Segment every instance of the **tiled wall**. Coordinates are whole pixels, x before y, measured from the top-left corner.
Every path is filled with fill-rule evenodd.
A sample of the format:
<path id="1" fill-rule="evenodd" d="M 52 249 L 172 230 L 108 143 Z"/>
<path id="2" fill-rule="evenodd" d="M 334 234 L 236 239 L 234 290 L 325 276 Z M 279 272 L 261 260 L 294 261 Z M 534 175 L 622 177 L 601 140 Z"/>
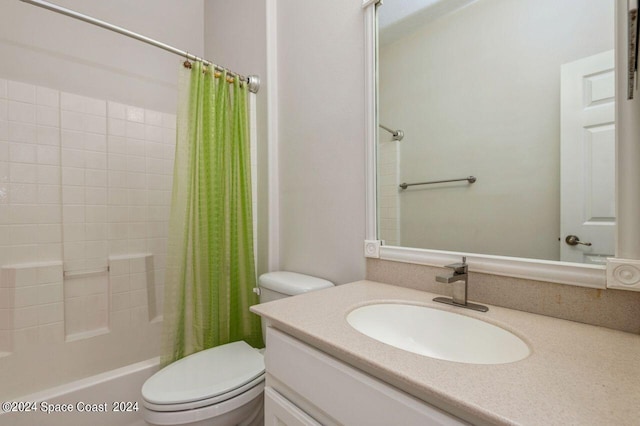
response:
<path id="1" fill-rule="evenodd" d="M 160 317 L 161 312 L 176 125 L 174 115 L 58 91 L 19 82 L 0 80 L 0 268 L 0 352 L 7 354 L 54 338 L 70 342 L 110 332 L 114 326 L 123 327 Z"/>
<path id="2" fill-rule="evenodd" d="M 6 355 L 12 352 L 26 350 L 41 342 L 45 345 L 54 341 L 62 341 L 64 334 L 62 262 L 40 263 L 3 266 L 0 270 L 0 351 Z"/>
<path id="3" fill-rule="evenodd" d="M 115 256 L 110 257 L 111 301 L 110 305 L 111 327 L 116 329 L 120 328 L 135 327 L 151 320 L 159 319 L 162 306 L 157 303 L 162 299 L 159 294 L 158 286 L 154 285 L 154 257 L 150 254 Z"/>
<path id="4" fill-rule="evenodd" d="M 380 239 L 385 241 L 385 245 L 400 245 L 399 218 L 399 168 L 399 141 L 390 140 L 389 134 L 385 132 L 379 132 L 377 155 L 378 207 L 378 226 Z"/>
<path id="5" fill-rule="evenodd" d="M 101 268 L 106 268 L 108 251 L 105 225 L 108 184 L 106 175 L 108 167 L 107 154 L 106 102 L 65 93 L 61 93 L 61 152 L 63 247 L 65 271 L 74 271 Z"/>
<path id="6" fill-rule="evenodd" d="M 61 219 L 60 162 L 60 146 L 58 92 L 25 84 L 0 80 L 0 264 L 11 264 L 40 261 L 60 260 L 62 252 L 61 244 L 62 238 L 60 224 Z"/>

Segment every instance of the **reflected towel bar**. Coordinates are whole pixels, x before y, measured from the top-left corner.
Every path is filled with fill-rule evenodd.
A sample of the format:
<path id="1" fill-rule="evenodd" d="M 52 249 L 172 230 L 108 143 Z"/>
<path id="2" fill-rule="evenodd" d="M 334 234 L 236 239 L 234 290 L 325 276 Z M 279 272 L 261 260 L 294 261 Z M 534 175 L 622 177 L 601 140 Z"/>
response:
<path id="1" fill-rule="evenodd" d="M 402 140 L 404 136 L 404 132 L 400 129 L 396 130 L 391 129 L 379 123 L 379 127 L 383 129 L 392 134 L 392 140 L 396 141 L 400 141 Z"/>
<path id="2" fill-rule="evenodd" d="M 107 265 L 107 267 L 99 269 L 86 270 L 66 271 L 63 272 L 64 277 L 74 277 L 87 276 L 100 274 L 109 272 L 110 269 Z"/>
<path id="3" fill-rule="evenodd" d="M 477 178 L 473 176 L 469 176 L 465 178 L 445 180 L 434 181 L 415 183 L 403 183 L 398 186 L 403 190 L 408 188 L 409 186 L 424 185 L 443 183 L 462 181 L 466 181 L 470 184 L 476 182 Z"/>

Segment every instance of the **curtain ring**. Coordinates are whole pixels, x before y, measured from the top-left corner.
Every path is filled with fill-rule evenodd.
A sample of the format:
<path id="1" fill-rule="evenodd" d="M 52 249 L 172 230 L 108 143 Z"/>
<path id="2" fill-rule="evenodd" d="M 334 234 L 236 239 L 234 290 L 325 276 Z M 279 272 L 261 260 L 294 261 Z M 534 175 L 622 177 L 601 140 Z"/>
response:
<path id="1" fill-rule="evenodd" d="M 188 69 L 191 69 L 192 67 L 192 65 L 190 61 L 189 60 L 189 53 L 187 52 L 185 52 L 185 58 L 186 58 L 183 64 L 184 67 Z"/>

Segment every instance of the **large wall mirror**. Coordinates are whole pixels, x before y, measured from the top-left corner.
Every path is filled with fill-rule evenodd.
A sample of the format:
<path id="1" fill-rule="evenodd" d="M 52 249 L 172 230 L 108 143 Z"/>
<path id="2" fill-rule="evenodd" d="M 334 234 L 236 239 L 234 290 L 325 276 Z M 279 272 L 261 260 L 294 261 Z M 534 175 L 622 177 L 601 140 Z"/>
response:
<path id="1" fill-rule="evenodd" d="M 378 9 L 379 43 L 378 53 L 379 123 L 390 129 L 403 131 L 402 141 L 381 127 L 378 139 L 378 226 L 380 238 L 390 245 L 574 262 L 601 263 L 614 254 L 615 208 L 615 141 L 614 0 L 549 0 L 527 1 L 501 0 L 386 0 Z M 404 190 L 398 185 L 467 178 L 471 176 L 477 179 L 409 186 Z"/>
<path id="2" fill-rule="evenodd" d="M 378 237 L 385 245 L 600 265 L 615 254 L 616 203 L 615 198 L 615 0 L 386 0 L 377 7 L 378 29 L 378 58 L 377 219 Z"/>

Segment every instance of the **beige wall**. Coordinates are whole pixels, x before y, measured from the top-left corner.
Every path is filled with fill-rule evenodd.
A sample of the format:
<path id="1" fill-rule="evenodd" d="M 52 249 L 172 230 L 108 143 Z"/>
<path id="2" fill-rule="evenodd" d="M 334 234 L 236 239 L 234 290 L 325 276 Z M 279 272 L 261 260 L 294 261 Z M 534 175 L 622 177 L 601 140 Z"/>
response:
<path id="1" fill-rule="evenodd" d="M 281 0 L 277 1 L 279 113 L 280 244 L 281 264 L 283 269 L 316 275 L 340 284 L 363 278 L 365 273 L 363 246 L 365 229 L 364 176 L 364 19 L 360 1 L 329 0 L 319 1 Z"/>
<path id="2" fill-rule="evenodd" d="M 404 129 L 405 137 L 400 144 L 400 182 L 415 182 L 476 176 L 476 184 L 460 183 L 412 188 L 400 194 L 401 246 L 559 260 L 560 204 L 559 175 L 560 169 L 560 65 L 613 48 L 613 1 L 593 0 L 544 0 L 538 1 L 482 0 L 429 24 L 380 50 L 380 122 L 390 127 Z"/>
<path id="3" fill-rule="evenodd" d="M 364 278 L 365 265 L 362 253 L 364 234 L 364 132 L 363 51 L 364 41 L 363 14 L 359 2 L 330 1 L 306 2 L 278 0 L 276 4 L 277 57 L 271 59 L 277 68 L 277 120 L 279 175 L 279 235 L 272 236 L 278 240 L 280 265 L 276 268 L 314 275 L 340 284 Z M 221 64 L 244 73 L 260 75 L 262 84 L 258 99 L 259 212 L 258 232 L 259 236 L 258 271 L 267 271 L 268 218 L 267 205 L 267 101 L 272 94 L 268 85 L 266 48 L 267 36 L 267 2 L 207 0 L 205 4 L 205 42 L 207 55 Z"/>

